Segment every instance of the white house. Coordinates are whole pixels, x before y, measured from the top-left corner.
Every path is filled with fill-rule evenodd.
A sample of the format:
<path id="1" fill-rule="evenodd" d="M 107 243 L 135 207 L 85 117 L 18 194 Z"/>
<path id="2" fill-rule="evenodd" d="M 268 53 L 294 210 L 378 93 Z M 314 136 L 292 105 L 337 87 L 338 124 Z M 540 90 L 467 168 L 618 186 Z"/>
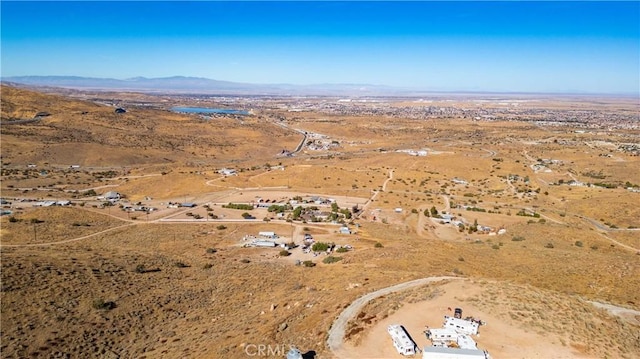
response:
<path id="1" fill-rule="evenodd" d="M 105 200 L 112 201 L 116 201 L 121 199 L 121 194 L 117 192 L 113 191 L 110 191 L 106 193 L 103 196 Z"/>
<path id="2" fill-rule="evenodd" d="M 234 169 L 230 169 L 224 168 L 220 170 L 217 172 L 225 176 L 233 176 L 237 175 L 237 171 Z"/>
<path id="3" fill-rule="evenodd" d="M 266 231 L 262 231 L 264 232 L 259 232 L 259 236 L 267 238 L 271 238 L 274 239 L 279 237 L 274 233 L 276 232 Z"/>
<path id="4" fill-rule="evenodd" d="M 415 355 L 417 347 L 416 343 L 411 339 L 405 328 L 401 325 L 396 324 L 388 326 L 388 332 L 392 338 L 393 344 L 396 349 L 400 354 L 405 355 Z"/>

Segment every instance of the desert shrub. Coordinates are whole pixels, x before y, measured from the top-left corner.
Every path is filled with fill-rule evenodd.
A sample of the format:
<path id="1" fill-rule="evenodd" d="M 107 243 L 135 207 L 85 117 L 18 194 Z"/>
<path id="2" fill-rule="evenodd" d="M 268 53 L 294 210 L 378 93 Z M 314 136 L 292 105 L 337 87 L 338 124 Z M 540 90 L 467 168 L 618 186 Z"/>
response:
<path id="1" fill-rule="evenodd" d="M 492 249 L 496 249 L 494 250 L 500 249 L 500 245 L 498 244 L 493 244 L 492 247 Z"/>
<path id="2" fill-rule="evenodd" d="M 592 245 L 590 248 L 593 250 L 597 250 L 599 247 L 596 245 Z"/>
<path id="3" fill-rule="evenodd" d="M 465 260 L 461 255 L 458 259 L 459 261 L 464 262 Z"/>
<path id="4" fill-rule="evenodd" d="M 218 251 L 214 248 L 207 248 L 206 251 L 206 253 L 211 254 L 213 254 L 217 252 Z"/>
<path id="5" fill-rule="evenodd" d="M 221 224 L 222 225 L 218 225 L 216 228 L 219 230 L 225 230 L 227 227 L 226 226 Z"/>
<path id="6" fill-rule="evenodd" d="M 203 268 L 203 269 L 207 270 L 205 269 L 209 269 L 213 267 L 213 264 L 209 263 L 208 263 L 204 265 Z"/>
<path id="7" fill-rule="evenodd" d="M 178 260 L 175 264 L 176 267 L 179 268 L 185 268 L 189 267 L 189 265 L 183 262 L 179 261 Z"/>
<path id="8" fill-rule="evenodd" d="M 576 241 L 575 244 L 575 246 L 579 247 L 583 247 L 583 245 L 584 245 L 582 241 Z"/>
<path id="9" fill-rule="evenodd" d="M 342 260 L 342 257 L 332 256 L 327 256 L 327 257 L 323 259 L 323 263 L 328 264 L 334 263 L 339 261 Z"/>
<path id="10" fill-rule="evenodd" d="M 243 263 L 250 263 L 250 260 L 245 258 L 243 259 L 241 259 L 240 262 Z"/>
<path id="11" fill-rule="evenodd" d="M 554 248 L 554 247 L 553 243 L 550 242 L 546 244 L 545 247 L 546 248 L 550 248 L 550 249 Z"/>
<path id="12" fill-rule="evenodd" d="M 144 264 L 138 264 L 135 269 L 135 272 L 140 273 L 144 273 L 146 272 L 146 268 L 145 268 Z"/>
<path id="13" fill-rule="evenodd" d="M 512 241 L 524 241 L 525 239 L 525 237 L 521 236 L 513 236 L 512 239 Z"/>
<path id="14" fill-rule="evenodd" d="M 312 249 L 314 252 L 318 252 L 325 251 L 329 248 L 329 244 L 322 242 L 317 242 L 313 244 Z"/>
<path id="15" fill-rule="evenodd" d="M 284 249 L 279 252 L 279 254 L 280 256 L 285 257 L 290 255 L 290 252 L 287 250 Z"/>
<path id="16" fill-rule="evenodd" d="M 116 307 L 116 303 L 112 301 L 104 301 L 103 299 L 99 298 L 93 301 L 92 305 L 94 309 L 101 310 L 110 310 L 115 308 Z"/>
<path id="17" fill-rule="evenodd" d="M 376 248 L 383 248 L 383 247 L 382 243 L 378 242 L 376 242 L 374 246 Z"/>
<path id="18" fill-rule="evenodd" d="M 32 218 L 31 220 L 30 218 L 30 223 L 35 224 L 43 223 L 44 221 L 45 220 L 40 220 L 36 218 Z"/>
<path id="19" fill-rule="evenodd" d="M 12 216 L 10 217 L 9 218 L 9 222 L 14 223 L 15 223 L 20 221 L 16 218 Z"/>
<path id="20" fill-rule="evenodd" d="M 344 247 L 341 247 L 337 249 L 336 252 L 339 253 L 344 253 L 348 252 L 348 249 Z"/>
<path id="21" fill-rule="evenodd" d="M 306 267 L 314 267 L 316 265 L 313 261 L 309 260 L 306 260 L 301 263 Z"/>

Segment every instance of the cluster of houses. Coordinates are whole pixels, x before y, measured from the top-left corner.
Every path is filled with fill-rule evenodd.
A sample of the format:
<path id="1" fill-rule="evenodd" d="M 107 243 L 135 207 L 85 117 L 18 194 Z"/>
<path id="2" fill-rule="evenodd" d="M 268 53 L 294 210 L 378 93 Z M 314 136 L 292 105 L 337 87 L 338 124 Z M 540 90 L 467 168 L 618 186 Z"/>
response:
<path id="1" fill-rule="evenodd" d="M 392 339 L 393 345 L 400 354 L 407 356 L 412 356 L 421 351 L 423 359 L 491 359 L 489 352 L 478 349 L 475 341 L 471 336 L 478 335 L 479 327 L 485 323 L 472 317 L 462 318 L 462 308 L 456 308 L 454 316 L 444 316 L 444 321 L 441 328 L 427 328 L 424 332 L 427 339 L 431 342 L 431 346 L 426 346 L 421 350 L 405 328 L 398 324 L 390 325 L 387 330 Z"/>
<path id="2" fill-rule="evenodd" d="M 262 231 L 258 233 L 258 236 L 250 235 L 245 235 L 242 240 L 249 243 L 244 244 L 244 247 L 253 247 L 270 248 L 281 247 L 287 250 L 292 249 L 285 243 L 278 243 L 274 240 L 280 238 L 275 232 L 269 231 Z"/>
<path id="3" fill-rule="evenodd" d="M 219 170 L 218 173 L 223 175 L 226 176 L 237 176 L 237 171 L 234 169 L 223 168 Z"/>
<path id="4" fill-rule="evenodd" d="M 325 135 L 313 133 L 307 133 L 307 139 L 306 146 L 309 150 L 318 151 L 326 151 L 340 146 L 339 142 L 335 140 L 331 140 Z"/>
<path id="5" fill-rule="evenodd" d="M 107 192 L 103 195 L 96 198 L 98 200 L 102 200 L 107 201 L 113 203 L 115 203 L 122 199 L 122 195 L 119 193 L 114 191 L 110 191 L 108 192 Z"/>
<path id="6" fill-rule="evenodd" d="M 456 227 L 470 226 L 470 224 L 465 222 L 463 219 L 457 217 L 452 214 L 443 213 L 439 215 L 439 218 L 435 218 L 442 224 L 450 224 Z M 475 224 L 476 228 L 478 234 L 499 235 L 505 234 L 508 231 L 504 228 L 495 229 L 491 227 L 479 224 Z"/>
<path id="7" fill-rule="evenodd" d="M 34 203 L 33 206 L 36 207 L 42 207 L 61 206 L 68 206 L 72 203 L 68 200 L 50 200 L 48 201 L 39 201 Z"/>
<path id="8" fill-rule="evenodd" d="M 193 208 L 197 206 L 197 204 L 192 202 L 181 202 L 183 203 L 175 202 L 168 202 L 167 204 L 167 208 Z"/>
<path id="9" fill-rule="evenodd" d="M 144 212 L 148 213 L 153 212 L 157 210 L 157 208 L 140 205 L 122 205 L 121 208 L 123 211 L 130 212 Z"/>

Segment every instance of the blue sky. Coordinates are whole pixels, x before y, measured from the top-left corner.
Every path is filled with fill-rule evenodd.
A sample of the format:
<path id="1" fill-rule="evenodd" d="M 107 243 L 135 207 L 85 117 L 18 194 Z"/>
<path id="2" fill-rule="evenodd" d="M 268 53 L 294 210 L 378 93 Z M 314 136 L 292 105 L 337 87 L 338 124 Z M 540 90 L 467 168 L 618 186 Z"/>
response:
<path id="1" fill-rule="evenodd" d="M 308 84 L 331 83 L 375 84 L 436 90 L 542 92 L 640 93 L 640 3 L 636 1 L 622 2 L 317 2 L 78 2 L 14 2 L 2 0 L 1 5 L 1 76 L 42 75 L 69 75 L 111 78 L 193 76 L 239 82 Z"/>

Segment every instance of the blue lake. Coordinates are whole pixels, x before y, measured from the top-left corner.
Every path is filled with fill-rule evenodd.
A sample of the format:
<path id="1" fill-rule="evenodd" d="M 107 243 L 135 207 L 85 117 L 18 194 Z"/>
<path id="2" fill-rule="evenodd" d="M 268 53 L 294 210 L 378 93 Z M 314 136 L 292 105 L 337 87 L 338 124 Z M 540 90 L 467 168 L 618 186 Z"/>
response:
<path id="1" fill-rule="evenodd" d="M 244 115 L 249 115 L 249 111 L 230 109 L 204 108 L 200 107 L 174 107 L 170 109 L 175 112 L 188 113 L 211 114 L 223 114 Z"/>

